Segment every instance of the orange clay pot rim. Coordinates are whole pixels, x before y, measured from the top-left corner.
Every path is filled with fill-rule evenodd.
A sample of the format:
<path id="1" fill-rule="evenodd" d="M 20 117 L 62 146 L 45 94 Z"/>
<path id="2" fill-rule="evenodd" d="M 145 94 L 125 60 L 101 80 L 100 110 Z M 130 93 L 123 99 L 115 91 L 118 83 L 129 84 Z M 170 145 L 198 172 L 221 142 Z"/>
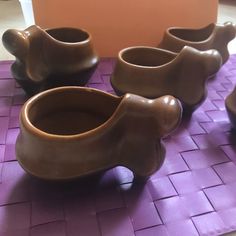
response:
<path id="1" fill-rule="evenodd" d="M 92 40 L 92 37 L 90 33 L 84 29 L 83 28 L 69 27 L 61 27 L 49 28 L 43 29 L 40 27 L 36 25 L 35 26 L 44 32 L 49 38 L 58 43 L 68 45 L 81 45 L 86 44 Z M 83 33 L 86 33 L 88 36 L 86 40 L 74 42 L 65 42 L 57 39 L 52 36 L 47 32 L 50 30 L 61 30 L 63 29 L 70 30 L 70 29 L 79 31 Z"/>
<path id="2" fill-rule="evenodd" d="M 184 47 L 179 53 L 175 53 L 171 51 L 164 49 L 147 46 L 131 46 L 133 47 L 128 47 L 124 49 L 121 50 L 118 55 L 118 58 L 121 62 L 134 68 L 152 69 L 155 69 L 164 67 L 174 62 L 181 54 L 184 49 L 189 46 L 184 46 Z M 161 65 L 155 66 L 144 66 L 135 64 L 128 62 L 127 61 L 123 59 L 123 54 L 128 51 L 130 50 L 141 49 L 139 48 L 150 50 L 159 52 L 161 51 L 163 52 L 174 56 L 174 58 L 170 61 Z"/>
<path id="3" fill-rule="evenodd" d="M 194 28 L 178 27 L 171 27 L 166 30 L 167 34 L 171 35 L 173 38 L 183 41 L 183 42 L 192 43 L 193 45 L 200 44 L 204 43 L 210 40 L 214 35 L 213 33 L 216 26 L 216 24 L 214 23 L 210 23 L 210 24 L 204 27 L 200 28 Z M 212 26 L 213 26 L 212 32 L 211 33 L 205 40 L 199 41 L 195 41 L 185 40 L 181 38 L 174 35 L 175 34 L 170 33 L 170 30 L 174 30 L 172 29 L 179 30 L 194 30 L 199 31 L 209 27 Z"/>
<path id="4" fill-rule="evenodd" d="M 93 88 L 87 88 L 76 86 L 66 86 L 64 87 L 60 87 L 47 90 L 36 95 L 31 98 L 26 102 L 22 108 L 20 116 L 20 120 L 22 123 L 23 127 L 24 127 L 31 133 L 37 136 L 41 136 L 42 139 L 44 139 L 66 141 L 69 139 L 75 139 L 83 138 L 94 135 L 97 132 L 101 131 L 109 126 L 109 124 L 113 119 L 116 114 L 118 109 L 121 104 L 122 100 L 125 96 L 129 96 L 129 94 L 127 94 L 121 97 L 116 96 Z M 95 94 L 104 94 L 105 96 L 112 97 L 120 101 L 117 106 L 113 113 L 105 122 L 93 129 L 81 133 L 69 135 L 63 135 L 47 133 L 47 132 L 41 130 L 35 126 L 34 126 L 30 120 L 28 115 L 31 108 L 38 100 L 44 97 L 52 95 L 55 93 L 62 91 L 66 91 L 67 90 L 76 90 L 78 91 L 85 90 L 88 92 L 92 92 Z"/>

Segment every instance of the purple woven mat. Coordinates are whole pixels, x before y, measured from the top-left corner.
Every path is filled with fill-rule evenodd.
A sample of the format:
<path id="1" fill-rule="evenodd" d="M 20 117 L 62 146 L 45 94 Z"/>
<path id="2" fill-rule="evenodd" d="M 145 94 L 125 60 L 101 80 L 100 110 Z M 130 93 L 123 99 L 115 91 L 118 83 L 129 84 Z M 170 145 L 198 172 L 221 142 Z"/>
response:
<path id="1" fill-rule="evenodd" d="M 15 83 L 10 74 L 10 62 L 0 62 L 0 236 L 80 236 L 132 236 L 164 236 L 217 235 L 236 230 L 236 134 L 233 136 L 224 105 L 224 99 L 232 90 L 236 80 L 236 55 L 233 55 L 217 74 L 217 78 L 208 85 L 208 96 L 205 102 L 193 115 L 191 120 L 182 124 L 180 128 L 171 136 L 164 140 L 167 151 L 166 159 L 162 168 L 157 172 L 145 183 L 133 183 L 133 176 L 130 171 L 122 167 L 118 167 L 100 174 L 74 182 L 62 183 L 49 183 L 34 178 L 25 173 L 16 161 L 14 147 L 19 128 L 18 117 L 20 109 L 25 100 L 24 92 Z M 103 59 L 94 75 L 87 86 L 98 88 L 109 92 L 113 92 L 109 79 L 114 63 L 113 59 Z"/>

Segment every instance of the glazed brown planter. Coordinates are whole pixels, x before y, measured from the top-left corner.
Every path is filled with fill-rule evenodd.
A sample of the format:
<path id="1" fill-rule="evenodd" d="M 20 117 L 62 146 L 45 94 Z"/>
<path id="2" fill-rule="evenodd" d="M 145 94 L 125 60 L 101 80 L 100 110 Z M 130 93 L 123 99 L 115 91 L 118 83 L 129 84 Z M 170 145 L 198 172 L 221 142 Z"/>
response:
<path id="1" fill-rule="evenodd" d="M 226 97 L 225 101 L 225 105 L 228 116 L 233 128 L 236 129 L 236 86 L 233 91 Z"/>
<path id="2" fill-rule="evenodd" d="M 127 93 L 132 93 L 149 98 L 155 98 L 169 94 L 179 99 L 181 102 L 186 113 L 190 113 L 200 105 L 204 101 L 207 92 L 206 87 L 206 83 L 207 79 L 218 71 L 221 65 L 221 55 L 215 50 L 210 50 L 203 52 L 199 51 L 196 49 L 185 46 L 179 54 L 162 49 L 147 47 L 133 47 L 124 49 L 119 53 L 118 60 L 111 78 L 111 83 L 117 94 L 121 95 Z"/>
<path id="3" fill-rule="evenodd" d="M 5 48 L 17 58 L 11 68 L 13 76 L 26 92 L 27 94 L 31 95 L 50 88 L 66 85 L 84 85 L 90 77 L 96 67 L 98 61 L 98 57 L 93 48 L 91 36 L 88 32 L 75 28 L 56 28 L 44 30 L 39 27 L 40 26 L 33 25 L 23 31 L 11 29 L 7 30 L 3 35 L 2 40 Z"/>
<path id="4" fill-rule="evenodd" d="M 228 43 L 235 38 L 236 32 L 236 28 L 234 24 L 230 22 L 226 22 L 224 25 L 220 25 L 212 23 L 205 27 L 200 29 L 194 29 L 177 27 L 173 27 L 169 28 L 165 31 L 164 36 L 161 42 L 158 47 L 169 50 L 175 52 L 180 52 L 183 47 L 187 45 L 195 48 L 199 50 L 215 49 L 221 53 L 223 64 L 227 61 L 229 57 L 229 53 L 227 47 Z"/>
<path id="5" fill-rule="evenodd" d="M 22 109 L 20 117 L 20 133 L 17 139 L 16 146 L 16 155 L 19 162 L 24 169 L 31 174 L 40 178 L 51 180 L 65 180 L 75 178 L 111 168 L 118 165 L 126 166 L 138 176 L 147 177 L 159 169 L 163 162 L 165 154 L 165 149 L 159 140 L 177 127 L 181 119 L 182 108 L 178 100 L 171 96 L 166 96 L 153 100 L 147 99 L 136 95 L 128 94 L 122 97 L 118 97 L 98 90 L 88 88 L 74 87 L 69 86 L 48 90 L 36 95 L 27 101 Z"/>

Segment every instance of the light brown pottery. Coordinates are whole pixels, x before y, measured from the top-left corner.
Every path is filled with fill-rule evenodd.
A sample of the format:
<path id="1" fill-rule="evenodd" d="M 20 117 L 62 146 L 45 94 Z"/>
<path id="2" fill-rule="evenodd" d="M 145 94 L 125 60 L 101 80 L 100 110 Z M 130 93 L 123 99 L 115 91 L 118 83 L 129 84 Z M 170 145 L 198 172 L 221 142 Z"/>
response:
<path id="1" fill-rule="evenodd" d="M 225 101 L 225 105 L 228 116 L 231 123 L 234 129 L 236 129 L 236 86 L 233 91 L 226 97 Z"/>
<path id="2" fill-rule="evenodd" d="M 117 94 L 121 95 L 127 93 L 131 93 L 150 98 L 155 98 L 169 94 L 177 98 L 181 101 L 185 112 L 190 113 L 200 105 L 204 101 L 207 92 L 206 87 L 206 83 L 207 79 L 218 71 L 221 65 L 221 56 L 216 50 L 200 51 L 196 49 L 186 46 L 179 53 L 175 53 L 162 49 L 150 47 L 132 47 L 124 49 L 119 53 L 117 63 L 110 81 Z"/>
<path id="3" fill-rule="evenodd" d="M 71 179 L 108 169 L 120 165 L 125 166 L 134 172 L 136 176 L 146 177 L 158 170 L 162 164 L 165 156 L 165 149 L 160 140 L 164 136 L 166 135 L 177 127 L 181 119 L 182 108 L 178 100 L 171 96 L 166 96 L 153 100 L 147 99 L 137 95 L 127 94 L 121 98 L 95 89 L 69 86 L 51 89 L 38 94 L 27 101 L 23 106 L 20 117 L 20 133 L 17 139 L 16 146 L 16 155 L 19 162 L 24 169 L 31 174 L 40 178 L 51 180 L 64 180 Z"/>
<path id="4" fill-rule="evenodd" d="M 26 92 L 27 94 L 32 95 L 41 91 L 54 87 L 68 85 L 84 85 L 92 74 L 98 62 L 98 57 L 93 48 L 92 41 L 90 34 L 83 30 L 75 28 L 54 28 L 45 30 L 40 28 L 39 26 L 33 25 L 22 31 L 21 30 L 9 29 L 3 34 L 2 39 L 4 45 L 7 50 L 16 57 L 16 61 L 13 64 L 11 69 L 13 76 Z"/>
<path id="5" fill-rule="evenodd" d="M 229 56 L 229 52 L 228 51 L 227 46 L 230 41 L 235 38 L 236 34 L 236 26 L 231 22 L 227 22 L 222 25 L 212 23 L 205 27 L 200 29 L 194 29 L 177 27 L 173 27 L 169 28 L 165 31 L 164 36 L 161 42 L 157 47 L 165 49 L 175 52 L 180 52 L 183 47 L 187 45 L 195 48 L 199 50 L 215 49 L 219 51 L 222 57 L 222 62 L 224 63 L 228 60 Z"/>

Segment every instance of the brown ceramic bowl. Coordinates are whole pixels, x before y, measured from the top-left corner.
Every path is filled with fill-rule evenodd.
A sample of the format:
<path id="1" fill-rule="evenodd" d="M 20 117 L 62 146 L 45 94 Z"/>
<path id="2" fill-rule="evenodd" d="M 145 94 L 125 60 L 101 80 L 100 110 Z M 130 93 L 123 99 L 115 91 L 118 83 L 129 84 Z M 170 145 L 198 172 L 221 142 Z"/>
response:
<path id="1" fill-rule="evenodd" d="M 45 91 L 33 97 L 26 102 L 22 109 L 20 117 L 20 133 L 17 139 L 16 146 L 16 155 L 19 162 L 24 169 L 31 174 L 40 178 L 51 180 L 65 180 L 75 178 L 111 168 L 118 165 L 124 166 L 133 171 L 136 176 L 147 177 L 159 169 L 163 162 L 165 154 L 165 149 L 159 140 L 177 127 L 181 119 L 181 113 L 182 109 L 177 99 L 171 96 L 166 96 L 153 100 L 147 99 L 136 95 L 128 94 L 122 97 L 118 97 L 95 89 L 76 87 L 61 87 Z"/>
<path id="2" fill-rule="evenodd" d="M 185 28 L 177 27 L 172 27 L 167 29 L 161 42 L 157 47 L 165 49 L 175 52 L 180 52 L 184 46 L 190 46 L 195 48 L 199 50 L 203 50 L 216 49 L 221 54 L 223 64 L 227 61 L 229 57 L 229 53 L 227 47 L 228 43 L 235 37 L 236 33 L 236 28 L 234 24 L 230 22 L 226 22 L 224 25 L 220 25 L 212 23 L 205 27 L 200 29 Z"/>
<path id="3" fill-rule="evenodd" d="M 68 85 L 84 85 L 88 80 L 97 66 L 98 61 L 98 57 L 93 48 L 91 35 L 87 32 L 83 30 L 75 28 L 55 28 L 44 30 L 37 26 L 33 25 L 23 31 L 11 29 L 7 30 L 3 35 L 2 40 L 5 48 L 17 58 L 11 68 L 13 76 L 26 92 L 28 95 L 32 95 L 49 88 Z"/>
<path id="4" fill-rule="evenodd" d="M 221 65 L 221 55 L 215 50 L 210 50 L 202 52 L 196 49 L 186 46 L 178 53 L 174 53 L 167 50 L 150 47 L 130 47 L 119 52 L 117 63 L 110 81 L 117 94 L 121 95 L 127 93 L 131 93 L 150 98 L 156 98 L 168 94 L 172 95 L 180 100 L 186 112 L 191 112 L 199 106 L 205 99 L 207 90 L 206 87 L 206 83 L 207 79 L 218 71 Z"/>
<path id="5" fill-rule="evenodd" d="M 233 128 L 236 130 L 236 86 L 233 91 L 226 97 L 225 101 L 225 105 L 228 116 Z"/>

